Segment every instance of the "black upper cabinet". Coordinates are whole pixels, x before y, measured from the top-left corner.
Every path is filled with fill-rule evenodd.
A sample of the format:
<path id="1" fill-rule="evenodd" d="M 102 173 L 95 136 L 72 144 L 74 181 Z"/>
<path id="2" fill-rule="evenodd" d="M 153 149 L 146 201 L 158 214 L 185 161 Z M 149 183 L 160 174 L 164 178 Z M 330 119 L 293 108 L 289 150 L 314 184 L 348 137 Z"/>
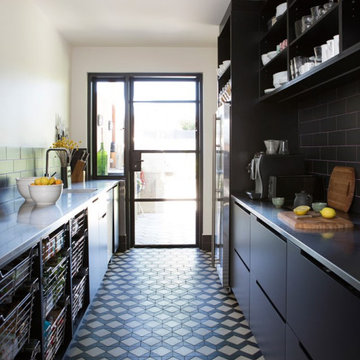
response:
<path id="1" fill-rule="evenodd" d="M 269 28 L 268 23 L 271 17 L 275 15 L 276 6 L 283 1 L 267 0 L 261 12 L 261 27 L 262 35 L 259 45 L 259 80 L 260 84 L 259 95 L 259 101 L 283 101 L 303 93 L 331 81 L 335 81 L 359 70 L 360 48 L 360 0 L 335 0 L 334 6 L 321 16 L 307 29 L 299 35 L 295 31 L 295 22 L 301 20 L 302 17 L 311 13 L 310 8 L 318 5 L 322 6 L 327 0 L 288 0 L 288 5 L 286 13 L 279 17 L 274 25 Z M 310 57 L 314 56 L 314 47 L 322 45 L 328 40 L 332 39 L 335 35 L 339 35 L 339 53 L 333 57 L 296 77 L 292 76 L 291 61 L 295 56 Z M 261 60 L 261 55 L 270 51 L 276 50 L 276 46 L 284 39 L 288 39 L 288 47 L 264 66 Z M 288 82 L 269 93 L 265 94 L 264 89 L 273 88 L 273 74 L 280 71 L 288 71 Z"/>

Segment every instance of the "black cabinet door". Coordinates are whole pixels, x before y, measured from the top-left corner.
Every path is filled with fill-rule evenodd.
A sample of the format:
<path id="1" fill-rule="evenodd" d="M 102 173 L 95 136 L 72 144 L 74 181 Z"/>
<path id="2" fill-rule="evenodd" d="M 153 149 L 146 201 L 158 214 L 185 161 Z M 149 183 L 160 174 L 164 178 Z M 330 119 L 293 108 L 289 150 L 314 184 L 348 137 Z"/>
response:
<path id="1" fill-rule="evenodd" d="M 231 234 L 232 248 L 236 250 L 248 268 L 250 268 L 250 214 L 244 209 L 234 201 L 232 203 L 232 211 Z"/>
<path id="2" fill-rule="evenodd" d="M 293 244 L 288 243 L 288 250 L 287 308 L 287 321 L 312 358 L 316 360 L 351 360 L 360 359 L 360 295 L 353 290 L 347 289 L 337 277 L 319 264 Z"/>
<path id="3" fill-rule="evenodd" d="M 285 360 L 285 323 L 268 300 L 263 290 L 259 286 L 258 282 L 250 275 L 250 326 L 254 334 L 262 352 L 266 360 Z"/>
<path id="4" fill-rule="evenodd" d="M 241 310 L 247 319 L 249 320 L 250 312 L 249 302 L 250 290 L 250 285 L 249 281 L 250 279 L 250 275 L 249 271 L 246 267 L 243 262 L 235 251 L 233 251 L 233 256 L 231 268 L 231 276 L 232 290 L 236 298 Z"/>
<path id="5" fill-rule="evenodd" d="M 258 220 L 255 216 L 251 215 L 251 271 L 254 276 L 269 297 L 271 301 L 276 307 L 285 319 L 286 303 L 286 240 L 281 238 Z"/>
<path id="6" fill-rule="evenodd" d="M 286 360 L 309 360 L 309 358 L 305 353 L 299 341 L 293 332 L 287 324 L 286 329 Z"/>

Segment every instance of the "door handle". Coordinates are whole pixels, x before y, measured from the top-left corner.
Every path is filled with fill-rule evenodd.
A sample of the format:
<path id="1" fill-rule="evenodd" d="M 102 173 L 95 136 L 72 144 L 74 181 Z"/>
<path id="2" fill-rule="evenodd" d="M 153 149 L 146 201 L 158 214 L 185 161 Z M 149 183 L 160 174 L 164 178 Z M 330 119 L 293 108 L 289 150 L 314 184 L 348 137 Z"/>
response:
<path id="1" fill-rule="evenodd" d="M 133 166 L 133 171 L 141 171 L 141 163 L 145 160 L 136 160 L 138 161 L 134 161 Z"/>

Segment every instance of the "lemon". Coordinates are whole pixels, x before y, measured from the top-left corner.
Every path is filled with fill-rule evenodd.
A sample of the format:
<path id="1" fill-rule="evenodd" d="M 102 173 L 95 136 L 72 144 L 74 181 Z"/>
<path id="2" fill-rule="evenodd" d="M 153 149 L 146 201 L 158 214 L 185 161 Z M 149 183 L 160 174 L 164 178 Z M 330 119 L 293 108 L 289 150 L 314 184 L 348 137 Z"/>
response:
<path id="1" fill-rule="evenodd" d="M 35 185 L 41 185 L 41 178 L 36 178 L 34 182 Z"/>
<path id="2" fill-rule="evenodd" d="M 326 240 L 329 239 L 333 238 L 334 237 L 334 233 L 330 232 L 326 232 L 328 233 L 323 233 L 321 234 L 322 238 Z"/>
<path id="3" fill-rule="evenodd" d="M 49 185 L 55 184 L 56 179 L 53 177 L 52 176 L 49 180 Z"/>
<path id="4" fill-rule="evenodd" d="M 41 185 L 48 185 L 49 183 L 49 179 L 46 177 L 42 177 L 40 180 Z"/>
<path id="5" fill-rule="evenodd" d="M 336 215 L 336 213 L 334 209 L 329 207 L 324 207 L 326 208 L 323 208 L 320 212 L 323 217 L 329 219 L 334 218 Z"/>
<path id="6" fill-rule="evenodd" d="M 310 207 L 305 205 L 300 205 L 302 206 L 299 206 L 293 209 L 293 212 L 297 215 L 303 215 L 307 214 L 307 213 L 310 209 Z"/>

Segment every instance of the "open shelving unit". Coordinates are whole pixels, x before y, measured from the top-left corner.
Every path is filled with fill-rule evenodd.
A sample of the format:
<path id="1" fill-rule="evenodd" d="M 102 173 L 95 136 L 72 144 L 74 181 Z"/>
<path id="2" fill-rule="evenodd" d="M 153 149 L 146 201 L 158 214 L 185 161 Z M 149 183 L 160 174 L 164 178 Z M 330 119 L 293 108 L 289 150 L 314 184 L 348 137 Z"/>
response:
<path id="1" fill-rule="evenodd" d="M 259 102 L 272 101 L 284 101 L 327 83 L 336 81 L 360 70 L 360 0 L 347 1 L 343 0 L 337 0 L 333 6 L 306 30 L 296 37 L 294 23 L 305 15 L 310 14 L 310 8 L 317 5 L 322 5 L 326 0 L 321 1 L 315 0 L 294 0 L 288 1 L 288 7 L 286 13 L 268 30 L 266 24 L 275 12 L 276 6 L 282 2 L 278 0 L 267 0 L 261 11 L 261 28 L 263 33 L 259 46 Z M 339 54 L 331 58 L 317 66 L 293 79 L 291 77 L 290 60 L 296 56 L 310 57 L 314 55 L 314 47 L 319 46 L 339 34 Z M 288 38 L 288 47 L 263 67 L 260 58 L 262 54 L 275 49 L 281 38 Z M 288 71 L 289 82 L 264 95 L 264 90 L 272 87 L 272 75 L 280 71 Z"/>

